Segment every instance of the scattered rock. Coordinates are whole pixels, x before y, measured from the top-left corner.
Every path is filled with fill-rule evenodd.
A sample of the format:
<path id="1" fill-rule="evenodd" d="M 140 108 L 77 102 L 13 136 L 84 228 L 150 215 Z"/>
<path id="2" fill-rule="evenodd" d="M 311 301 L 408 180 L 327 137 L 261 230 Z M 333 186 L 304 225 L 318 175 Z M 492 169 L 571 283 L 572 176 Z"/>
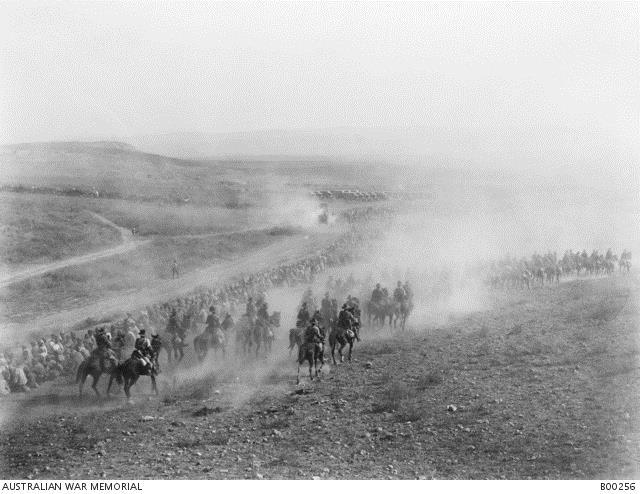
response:
<path id="1" fill-rule="evenodd" d="M 458 408 L 456 405 L 451 404 L 447 406 L 447 411 L 452 412 L 456 412 Z"/>
<path id="2" fill-rule="evenodd" d="M 146 422 L 155 420 L 155 417 L 148 415 L 146 415 L 141 417 L 141 421 Z"/>
<path id="3" fill-rule="evenodd" d="M 220 413 L 222 411 L 220 407 L 219 406 L 212 408 L 206 407 L 208 406 L 203 406 L 203 407 L 199 409 L 192 413 L 192 416 L 197 417 L 206 416 L 210 414 L 216 413 Z"/>
<path id="4" fill-rule="evenodd" d="M 370 369 L 373 367 L 373 363 L 371 361 L 367 361 L 364 365 L 365 368 Z"/>

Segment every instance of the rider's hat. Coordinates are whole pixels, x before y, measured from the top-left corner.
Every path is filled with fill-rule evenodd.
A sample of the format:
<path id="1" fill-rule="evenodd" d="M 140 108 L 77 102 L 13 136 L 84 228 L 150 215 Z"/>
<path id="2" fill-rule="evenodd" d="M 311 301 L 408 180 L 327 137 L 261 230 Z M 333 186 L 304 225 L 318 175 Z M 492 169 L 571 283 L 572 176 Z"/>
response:
<path id="1" fill-rule="evenodd" d="M 347 308 L 347 304 L 345 304 L 347 303 L 343 304 L 342 309 L 346 309 Z"/>
<path id="2" fill-rule="evenodd" d="M 144 329 L 140 329 L 139 331 L 139 335 L 145 335 L 146 333 Z"/>
<path id="3" fill-rule="evenodd" d="M 215 312 L 215 308 L 214 306 L 210 306 L 209 310 L 212 312 Z"/>

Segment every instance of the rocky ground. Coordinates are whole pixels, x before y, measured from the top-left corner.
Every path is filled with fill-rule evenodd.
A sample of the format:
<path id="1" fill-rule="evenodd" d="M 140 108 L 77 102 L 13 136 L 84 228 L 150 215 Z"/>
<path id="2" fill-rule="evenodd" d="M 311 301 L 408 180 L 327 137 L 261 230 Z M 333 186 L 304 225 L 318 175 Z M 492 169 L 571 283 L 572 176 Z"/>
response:
<path id="1" fill-rule="evenodd" d="M 6 400 L 2 408 L 7 414 L 0 437 L 0 478 L 306 478 L 441 478 L 454 479 L 517 478 L 589 479 L 596 478 L 637 478 L 640 458 L 638 431 L 639 348 L 637 335 L 639 282 L 634 276 L 574 281 L 530 291 L 492 293 L 490 306 L 483 311 L 450 317 L 448 324 L 414 324 L 413 330 L 402 333 L 364 331 L 352 362 L 326 367 L 322 380 L 295 386 L 296 364 L 285 354 L 255 363 L 238 363 L 238 358 L 212 367 L 186 369 L 162 380 L 160 396 L 149 395 L 148 381 L 134 387 L 135 400 L 128 404 L 121 395 L 110 399 L 77 398 L 75 386 L 65 385 Z"/>

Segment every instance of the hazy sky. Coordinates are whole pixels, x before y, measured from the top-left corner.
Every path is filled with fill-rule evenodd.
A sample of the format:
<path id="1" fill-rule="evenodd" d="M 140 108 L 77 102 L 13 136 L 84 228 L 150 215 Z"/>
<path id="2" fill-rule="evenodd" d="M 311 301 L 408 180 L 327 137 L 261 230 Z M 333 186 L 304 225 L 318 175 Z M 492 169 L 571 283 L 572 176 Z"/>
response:
<path id="1" fill-rule="evenodd" d="M 428 3 L 253 4 L 115 3 L 28 3 L 0 4 L 0 128 L 3 142 L 84 138 L 123 137 L 138 134 L 183 131 L 220 132 L 272 128 L 292 128 L 442 126 L 487 127 L 564 125 L 597 128 L 628 141 L 638 138 L 640 59 L 637 3 L 616 4 Z"/>

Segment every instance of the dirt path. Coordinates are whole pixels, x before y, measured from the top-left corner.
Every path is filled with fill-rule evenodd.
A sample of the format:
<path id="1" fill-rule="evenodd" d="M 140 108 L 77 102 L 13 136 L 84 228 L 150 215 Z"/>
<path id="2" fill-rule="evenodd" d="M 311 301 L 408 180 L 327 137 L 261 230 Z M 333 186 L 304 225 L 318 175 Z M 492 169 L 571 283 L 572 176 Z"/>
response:
<path id="1" fill-rule="evenodd" d="M 119 231 L 121 236 L 122 241 L 119 245 L 95 252 L 65 259 L 58 261 L 37 266 L 8 274 L 3 274 L 0 278 L 0 288 L 26 279 L 71 266 L 83 264 L 119 254 L 125 253 L 149 242 L 149 240 L 144 240 L 138 241 L 134 240 L 131 231 L 115 224 L 106 218 L 94 212 L 87 211 L 93 216 L 101 222 Z"/>
<path id="2" fill-rule="evenodd" d="M 71 309 L 40 317 L 24 323 L 4 325 L 2 336 L 8 340 L 17 343 L 27 341 L 33 337 L 46 332 L 68 328 L 78 322 L 90 318 L 100 318 L 143 307 L 151 303 L 162 302 L 181 296 L 198 286 L 209 286 L 222 284 L 243 273 L 250 274 L 274 266 L 299 259 L 317 251 L 337 237 L 339 233 L 317 233 L 295 237 L 288 237 L 269 246 L 232 261 L 214 265 L 186 274 L 175 280 L 159 280 L 151 283 L 144 289 L 127 291 L 115 296 L 79 308 Z"/>

